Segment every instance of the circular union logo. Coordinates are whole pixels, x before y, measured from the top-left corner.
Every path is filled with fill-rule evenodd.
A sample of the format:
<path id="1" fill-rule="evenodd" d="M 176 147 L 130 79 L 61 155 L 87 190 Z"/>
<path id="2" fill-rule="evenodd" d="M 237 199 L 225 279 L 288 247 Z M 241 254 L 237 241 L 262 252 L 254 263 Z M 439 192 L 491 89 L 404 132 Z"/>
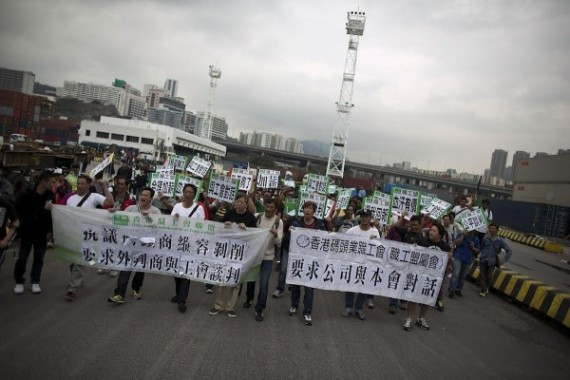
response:
<path id="1" fill-rule="evenodd" d="M 297 239 L 296 241 L 298 246 L 302 248 L 306 248 L 310 243 L 310 238 L 306 235 L 300 235 Z"/>

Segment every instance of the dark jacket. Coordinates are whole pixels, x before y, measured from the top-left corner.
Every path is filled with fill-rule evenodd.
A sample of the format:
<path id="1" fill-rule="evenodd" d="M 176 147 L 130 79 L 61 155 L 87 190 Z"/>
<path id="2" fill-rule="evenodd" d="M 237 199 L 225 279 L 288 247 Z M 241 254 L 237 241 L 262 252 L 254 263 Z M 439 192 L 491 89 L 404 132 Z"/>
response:
<path id="1" fill-rule="evenodd" d="M 30 189 L 19 195 L 16 201 L 16 209 L 19 217 L 20 225 L 18 233 L 21 238 L 45 238 L 46 234 L 53 232 L 51 212 L 45 209 L 46 202 L 54 200 L 53 193 L 48 191 L 41 195 L 36 192 L 35 189 Z"/>

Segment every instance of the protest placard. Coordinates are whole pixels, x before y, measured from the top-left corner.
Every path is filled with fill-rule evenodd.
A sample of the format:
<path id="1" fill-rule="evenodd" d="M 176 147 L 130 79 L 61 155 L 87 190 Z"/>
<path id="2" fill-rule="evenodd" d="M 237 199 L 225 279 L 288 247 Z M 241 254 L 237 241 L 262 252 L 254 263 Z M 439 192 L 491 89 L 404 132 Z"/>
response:
<path id="1" fill-rule="evenodd" d="M 431 218 L 436 220 L 441 218 L 448 213 L 452 206 L 451 204 L 447 202 L 437 198 L 433 198 L 427 206 L 421 210 L 422 214 L 429 214 Z M 423 194 L 422 197 L 423 200 Z"/>
<path id="2" fill-rule="evenodd" d="M 191 184 L 197 187 L 196 195 L 194 199 L 196 201 L 198 200 L 200 195 L 203 190 L 202 186 L 203 180 L 195 178 L 189 175 L 182 174 L 178 173 L 180 174 L 176 174 L 175 189 L 175 195 L 180 197 L 182 195 L 183 189 L 186 184 Z"/>
<path id="3" fill-rule="evenodd" d="M 178 155 L 171 153 L 169 153 L 165 164 L 166 167 L 172 167 L 174 171 L 183 170 L 187 167 L 187 163 L 188 159 L 186 156 Z"/>
<path id="4" fill-rule="evenodd" d="M 232 168 L 231 178 L 238 180 L 239 180 L 240 186 L 239 185 L 239 190 L 246 191 L 246 192 L 250 191 L 253 181 L 253 176 L 254 175 L 250 174 L 249 170 L 241 169 L 234 168 L 233 170 Z"/>
<path id="5" fill-rule="evenodd" d="M 236 196 L 239 189 L 239 179 L 230 178 L 222 175 L 215 174 L 211 174 L 208 186 L 207 196 L 211 198 L 217 199 L 221 201 L 229 202 L 233 202 Z"/>
<path id="6" fill-rule="evenodd" d="M 336 208 L 339 209 L 346 210 L 350 202 L 352 192 L 356 189 L 352 188 L 347 188 L 345 189 L 340 189 L 338 193 L 337 202 Z"/>
<path id="7" fill-rule="evenodd" d="M 363 209 L 370 211 L 372 220 L 378 220 L 381 225 L 385 225 L 388 224 L 389 217 L 390 213 L 389 214 L 390 207 L 389 202 L 377 196 L 373 196 L 369 197 L 365 197 L 363 204 Z"/>
<path id="8" fill-rule="evenodd" d="M 90 172 L 89 177 L 93 178 L 99 173 L 105 169 L 114 159 L 114 153 L 112 153 L 93 169 Z"/>
<path id="9" fill-rule="evenodd" d="M 156 194 L 161 193 L 166 196 L 173 197 L 174 193 L 176 178 L 175 174 L 155 173 L 150 173 L 150 187 L 154 190 Z"/>
<path id="10" fill-rule="evenodd" d="M 263 169 L 259 169 L 259 173 L 257 179 L 257 188 L 268 189 L 275 189 L 279 188 L 279 180 L 280 172 L 275 170 Z"/>
<path id="11" fill-rule="evenodd" d="M 211 166 L 211 164 L 209 161 L 202 159 L 198 156 L 194 156 L 191 161 L 188 165 L 186 169 L 187 171 L 200 178 L 203 178 L 207 173 Z"/>
<path id="12" fill-rule="evenodd" d="M 308 174 L 307 178 L 306 189 L 307 191 L 325 195 L 327 194 L 329 184 L 329 180 L 328 176 L 322 175 L 312 174 Z"/>
<path id="13" fill-rule="evenodd" d="M 407 220 L 413 215 L 417 215 L 419 211 L 420 205 L 419 201 L 420 195 L 419 191 L 405 189 L 394 187 L 391 193 L 391 210 L 392 214 L 399 215 L 405 211 L 408 213 Z"/>
<path id="14" fill-rule="evenodd" d="M 306 201 L 311 201 L 315 202 L 316 206 L 316 210 L 313 216 L 318 219 L 324 219 L 325 215 L 324 214 L 326 206 L 326 201 L 327 199 L 325 195 L 320 194 L 312 192 L 305 191 L 299 193 L 298 215 L 303 215 L 303 206 Z"/>
<path id="15" fill-rule="evenodd" d="M 466 209 L 457 215 L 460 224 L 468 231 L 475 230 L 479 228 L 488 226 L 488 222 L 486 217 L 483 211 L 479 208 L 471 210 Z"/>

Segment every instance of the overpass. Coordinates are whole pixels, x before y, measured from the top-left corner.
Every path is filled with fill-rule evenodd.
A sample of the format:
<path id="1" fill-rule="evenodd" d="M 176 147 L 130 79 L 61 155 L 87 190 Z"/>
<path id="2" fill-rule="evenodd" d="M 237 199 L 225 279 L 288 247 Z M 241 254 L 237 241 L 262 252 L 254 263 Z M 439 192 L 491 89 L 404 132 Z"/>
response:
<path id="1" fill-rule="evenodd" d="M 356 162 L 347 160 L 345 166 L 345 171 L 359 172 L 367 178 L 373 179 L 379 182 L 390 183 L 399 183 L 404 182 L 408 184 L 425 188 L 429 190 L 437 188 L 443 188 L 450 193 L 456 193 L 460 194 L 475 193 L 477 190 L 477 183 L 462 180 L 430 175 L 418 172 Z M 254 154 L 267 155 L 275 159 L 291 164 L 308 171 L 310 166 L 313 164 L 327 165 L 328 159 L 325 157 L 294 153 L 247 145 L 237 142 L 218 140 L 217 142 L 226 146 L 228 154 L 232 154 L 242 155 L 254 153 Z M 479 194 L 489 197 L 496 198 L 511 198 L 513 190 L 510 188 L 481 184 L 479 190 Z"/>

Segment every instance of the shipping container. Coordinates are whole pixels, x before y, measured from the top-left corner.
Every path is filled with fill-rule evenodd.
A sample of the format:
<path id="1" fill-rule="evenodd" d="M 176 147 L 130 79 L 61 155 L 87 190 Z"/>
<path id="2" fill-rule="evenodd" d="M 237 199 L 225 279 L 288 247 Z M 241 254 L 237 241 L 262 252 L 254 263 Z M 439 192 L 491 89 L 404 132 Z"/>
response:
<path id="1" fill-rule="evenodd" d="M 525 233 L 564 238 L 570 233 L 570 208 L 566 207 L 549 205 L 541 203 L 523 202 L 520 201 L 495 199 L 491 201 L 490 208 L 493 213 L 494 221 L 500 225 Z"/>

